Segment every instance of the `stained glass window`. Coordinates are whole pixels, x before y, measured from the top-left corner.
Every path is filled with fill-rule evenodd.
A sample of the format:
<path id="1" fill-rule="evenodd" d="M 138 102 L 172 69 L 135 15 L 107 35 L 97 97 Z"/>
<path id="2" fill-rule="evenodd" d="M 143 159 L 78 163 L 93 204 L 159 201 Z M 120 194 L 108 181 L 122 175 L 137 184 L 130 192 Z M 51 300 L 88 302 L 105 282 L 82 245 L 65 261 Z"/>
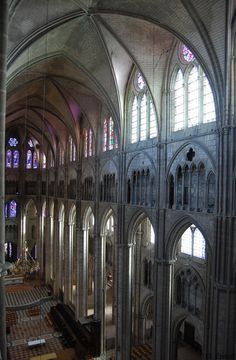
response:
<path id="1" fill-rule="evenodd" d="M 133 100 L 131 116 L 131 143 L 134 143 L 138 141 L 138 110 L 137 105 L 138 107 L 137 101 L 137 97 L 135 96 L 134 100 Z"/>
<path id="2" fill-rule="evenodd" d="M 173 97 L 173 125 L 172 127 L 173 131 L 181 130 L 187 127 L 192 127 L 197 125 L 216 121 L 216 117 L 214 99 L 212 90 L 207 77 L 200 65 L 195 61 L 194 65 L 188 64 L 195 59 L 191 52 L 185 47 L 186 53 L 186 62 L 185 60 L 186 69 L 183 76 L 182 70 L 179 70 L 175 79 Z M 189 61 L 187 61 L 187 56 L 189 56 Z"/>
<path id="3" fill-rule="evenodd" d="M 16 217 L 16 205 L 17 207 L 15 200 L 11 200 L 13 201 L 10 201 L 9 216 L 10 217 Z"/>
<path id="4" fill-rule="evenodd" d="M 192 232 L 190 228 L 188 228 L 184 233 L 181 238 L 181 252 L 190 255 L 192 255 Z"/>
<path id="5" fill-rule="evenodd" d="M 44 153 L 42 155 L 42 168 L 45 169 L 46 167 L 46 157 Z"/>
<path id="6" fill-rule="evenodd" d="M 33 153 L 33 167 L 34 169 L 38 168 L 38 165 L 37 154 L 35 150 Z"/>
<path id="7" fill-rule="evenodd" d="M 8 143 L 11 147 L 15 147 L 18 143 L 18 140 L 15 138 L 9 138 Z"/>
<path id="8" fill-rule="evenodd" d="M 109 117 L 109 119 L 105 119 L 103 123 L 103 151 L 112 150 L 116 148 L 118 148 L 118 142 L 117 135 L 115 129 L 115 125 L 113 120 L 112 117 Z"/>
<path id="9" fill-rule="evenodd" d="M 108 123 L 107 119 L 105 119 L 103 125 L 103 150 L 104 152 L 107 151 L 108 133 Z"/>
<path id="10" fill-rule="evenodd" d="M 188 125 L 189 127 L 197 125 L 199 120 L 199 89 L 198 74 L 198 70 L 196 66 L 194 66 L 189 75 L 188 82 Z"/>
<path id="11" fill-rule="evenodd" d="M 195 225 L 191 225 L 184 233 L 181 238 L 181 252 L 191 256 L 194 256 L 200 258 L 205 259 L 206 254 L 205 253 L 205 249 L 206 245 L 205 244 L 205 240 L 202 234 L 198 228 L 197 229 Z"/>
<path id="12" fill-rule="evenodd" d="M 181 53 L 182 58 L 187 62 L 189 62 L 187 63 L 191 62 L 195 60 L 195 57 L 192 52 L 188 49 L 186 45 L 182 44 Z"/>
<path id="13" fill-rule="evenodd" d="M 142 90 L 145 86 L 146 85 L 142 75 L 140 72 L 137 74 L 137 84 L 139 89 Z"/>
<path id="14" fill-rule="evenodd" d="M 184 84 L 183 75 L 181 70 L 179 70 L 176 77 L 174 91 L 174 131 L 176 131 L 180 130 L 184 128 Z"/>
<path id="15" fill-rule="evenodd" d="M 211 88 L 208 80 L 204 72 L 203 74 L 203 123 L 206 123 L 211 122 L 216 120 L 215 115 L 215 109 L 214 100 Z"/>
<path id="16" fill-rule="evenodd" d="M 140 106 L 140 140 L 146 140 L 147 136 L 147 99 L 145 93 L 142 97 L 142 98 Z"/>
<path id="17" fill-rule="evenodd" d="M 75 161 L 76 159 L 76 147 L 73 141 L 72 152 L 72 161 Z"/>
<path id="18" fill-rule="evenodd" d="M 88 155 L 88 133 L 87 129 L 84 129 L 84 156 L 87 157 Z"/>
<path id="19" fill-rule="evenodd" d="M 32 151 L 30 150 L 27 151 L 26 167 L 27 169 L 31 169 L 32 167 Z"/>
<path id="20" fill-rule="evenodd" d="M 88 152 L 89 156 L 92 156 L 93 154 L 93 133 L 91 127 L 89 130 L 89 147 Z"/>
<path id="21" fill-rule="evenodd" d="M 4 209 L 4 213 L 6 219 L 8 216 L 8 204 L 6 202 Z"/>
<path id="22" fill-rule="evenodd" d="M 12 152 L 11 150 L 7 150 L 6 153 L 6 166 L 7 168 L 11 168 L 12 164 Z"/>
<path id="23" fill-rule="evenodd" d="M 115 134 L 115 147 L 117 150 L 118 146 L 118 140 L 116 132 Z"/>
<path id="24" fill-rule="evenodd" d="M 113 119 L 110 116 L 109 123 L 109 150 L 110 150 L 114 149 L 115 143 L 114 125 Z"/>
<path id="25" fill-rule="evenodd" d="M 14 150 L 13 155 L 13 168 L 18 168 L 19 166 L 19 152 L 18 150 Z"/>
<path id="26" fill-rule="evenodd" d="M 150 111 L 149 128 L 150 138 L 153 138 L 157 136 L 157 128 L 156 117 L 153 103 L 154 102 L 150 101 Z"/>
<path id="27" fill-rule="evenodd" d="M 193 236 L 194 237 L 193 250 L 193 256 L 205 259 L 205 240 L 201 232 L 196 228 L 195 228 Z"/>
<path id="28" fill-rule="evenodd" d="M 131 129 L 130 127 L 131 135 L 131 143 L 135 143 L 140 140 L 143 141 L 149 138 L 153 138 L 157 136 L 157 125 L 156 116 L 154 108 L 153 101 L 149 93 L 145 93 L 138 97 L 135 96 L 132 103 L 131 114 Z"/>

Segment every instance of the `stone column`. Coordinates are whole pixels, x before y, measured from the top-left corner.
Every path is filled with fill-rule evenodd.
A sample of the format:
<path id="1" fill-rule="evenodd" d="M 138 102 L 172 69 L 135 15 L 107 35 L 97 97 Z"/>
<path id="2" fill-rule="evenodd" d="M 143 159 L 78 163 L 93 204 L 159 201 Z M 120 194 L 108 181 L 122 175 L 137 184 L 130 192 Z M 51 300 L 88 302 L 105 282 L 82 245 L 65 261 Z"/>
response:
<path id="1" fill-rule="evenodd" d="M 154 329 L 153 338 L 153 359 L 169 360 L 175 358 L 172 356 L 171 358 L 171 321 L 172 299 L 173 281 L 174 265 L 174 261 L 170 260 L 156 259 L 154 269 L 156 276 L 154 280 L 155 281 L 154 288 L 154 307 L 155 311 L 153 329 Z"/>
<path id="2" fill-rule="evenodd" d="M 78 230 L 78 268 L 79 266 L 78 273 L 78 278 L 77 285 L 79 290 L 78 295 L 78 300 L 77 304 L 78 312 L 78 317 L 88 316 L 87 315 L 87 310 L 88 288 L 88 230 L 89 229 L 80 227 Z"/>
<path id="3" fill-rule="evenodd" d="M 235 228 L 236 224 L 235 219 L 224 217 L 219 217 L 216 226 L 216 249 L 213 255 L 213 264 L 212 268 L 214 269 L 212 279 L 208 284 L 209 290 L 209 297 L 207 298 L 206 313 L 206 317 L 204 352 L 205 357 L 209 359 L 236 359 L 235 346 L 236 322 L 236 297 L 235 274 L 235 257 L 232 250 L 235 243 Z"/>
<path id="4" fill-rule="evenodd" d="M 50 218 L 48 214 L 48 206 L 47 208 L 47 212 L 44 222 L 45 220 L 45 231 L 46 233 L 44 234 L 45 240 L 46 251 L 45 254 L 45 280 L 47 284 L 50 284 L 50 255 L 51 251 L 50 246 L 51 241 L 50 234 L 51 236 L 50 229 Z"/>
<path id="5" fill-rule="evenodd" d="M 56 295 L 58 295 L 58 254 L 58 239 L 59 233 L 58 228 L 58 224 L 57 211 L 55 215 L 55 207 L 54 210 L 54 217 L 53 224 L 54 222 L 53 229 L 53 247 L 52 245 L 53 253 L 53 290 Z"/>
<path id="6" fill-rule="evenodd" d="M 117 244 L 117 251 L 118 261 L 117 266 L 118 268 L 117 273 L 118 277 L 117 282 L 117 331 L 116 329 L 117 336 L 116 359 L 119 360 L 127 360 L 131 359 L 131 346 L 132 324 L 132 275 L 131 277 L 132 269 L 133 244 Z"/>
<path id="7" fill-rule="evenodd" d="M 0 175 L 1 173 L 0 180 L 0 263 L 4 265 L 5 261 L 5 253 L 4 249 L 5 239 L 5 218 L 4 214 L 5 198 L 5 127 L 6 105 L 6 80 L 7 72 L 6 74 L 7 52 L 7 37 L 8 15 L 8 0 L 2 0 L 0 3 L 0 71 Z M 6 341 L 6 324 L 5 301 L 5 294 L 4 275 L 1 271 L 2 266 L 0 265 L 0 345 L 1 355 L 3 360 L 7 360 Z"/>
<path id="8" fill-rule="evenodd" d="M 36 236 L 37 236 L 36 240 L 37 256 L 36 256 L 38 261 L 39 261 L 40 270 L 39 271 L 40 275 L 40 279 L 44 280 L 45 276 L 45 271 L 44 266 L 45 262 L 44 257 L 44 242 L 42 226 L 43 223 L 42 218 L 42 209 L 41 202 L 40 200 L 37 209 L 37 232 Z"/>
<path id="9" fill-rule="evenodd" d="M 143 235 L 141 231 L 137 231 L 136 233 L 135 240 L 136 245 L 134 247 L 135 254 L 136 264 L 134 264 L 134 268 L 133 287 L 134 298 L 133 301 L 134 317 L 133 321 L 134 325 L 133 335 L 135 344 L 139 344 L 141 340 L 140 325 L 140 285 L 142 268 L 141 257 L 141 249 L 142 235 Z"/>
<path id="10" fill-rule="evenodd" d="M 105 351 L 105 299 L 104 276 L 104 266 L 103 262 L 104 246 L 104 236 L 96 232 L 95 234 L 94 245 L 95 262 L 94 281 L 95 302 L 94 307 L 95 307 L 94 311 L 94 315 L 95 319 L 101 321 L 101 355 L 103 355 Z M 96 222 L 95 225 L 96 228 Z"/>
<path id="11" fill-rule="evenodd" d="M 64 255 L 65 259 L 64 266 L 64 302 L 68 304 L 70 300 L 71 288 L 71 254 L 70 243 L 71 227 L 69 223 L 67 221 L 69 220 L 66 220 L 65 223 L 64 242 L 65 246 L 64 249 L 65 253 Z"/>

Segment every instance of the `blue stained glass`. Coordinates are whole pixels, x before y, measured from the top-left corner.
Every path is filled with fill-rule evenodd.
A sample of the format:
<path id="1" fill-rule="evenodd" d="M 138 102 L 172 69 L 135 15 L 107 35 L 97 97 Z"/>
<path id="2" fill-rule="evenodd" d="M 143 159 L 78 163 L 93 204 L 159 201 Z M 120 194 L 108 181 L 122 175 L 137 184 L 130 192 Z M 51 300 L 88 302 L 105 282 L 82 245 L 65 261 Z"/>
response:
<path id="1" fill-rule="evenodd" d="M 108 143 L 107 145 L 108 135 L 108 124 L 107 119 L 105 119 L 103 125 L 103 151 L 107 151 Z"/>
<path id="2" fill-rule="evenodd" d="M 13 154 L 13 168 L 18 168 L 19 164 L 19 151 L 17 150 L 15 150 Z"/>
<path id="3" fill-rule="evenodd" d="M 194 61 L 195 59 L 195 57 L 192 52 L 188 49 L 186 45 L 182 45 L 182 55 L 185 61 L 190 62 Z"/>
<path id="4" fill-rule="evenodd" d="M 34 169 L 38 168 L 37 155 L 35 151 L 33 153 L 33 167 Z"/>
<path id="5" fill-rule="evenodd" d="M 27 153 L 26 167 L 27 169 L 31 169 L 32 167 L 32 154 L 31 150 L 28 150 Z"/>
<path id="6" fill-rule="evenodd" d="M 13 200 L 11 201 L 10 202 L 9 217 L 16 217 L 16 202 Z"/>
<path id="7" fill-rule="evenodd" d="M 11 168 L 12 158 L 12 154 L 11 150 L 7 150 L 6 155 L 6 166 L 7 168 Z"/>
<path id="8" fill-rule="evenodd" d="M 88 133 L 87 129 L 84 129 L 84 156 L 87 157 L 88 155 Z"/>
<path id="9" fill-rule="evenodd" d="M 9 138 L 8 143 L 10 146 L 14 147 L 18 144 L 18 140 L 15 138 Z"/>

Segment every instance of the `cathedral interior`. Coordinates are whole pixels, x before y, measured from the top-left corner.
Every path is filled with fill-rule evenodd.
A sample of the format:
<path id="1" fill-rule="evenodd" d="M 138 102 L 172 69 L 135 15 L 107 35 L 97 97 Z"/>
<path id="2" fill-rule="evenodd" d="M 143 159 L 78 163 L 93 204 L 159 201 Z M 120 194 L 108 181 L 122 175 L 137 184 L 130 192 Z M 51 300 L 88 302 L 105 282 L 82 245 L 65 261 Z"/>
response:
<path id="1" fill-rule="evenodd" d="M 150 359 L 155 360 L 236 359 L 236 106 L 236 0 L 222 0 L 3 0 L 0 5 L 0 144 L 1 201 L 0 218 L 0 329 L 1 359 L 21 359 L 9 355 L 10 344 L 6 332 L 6 319 L 10 308 L 6 301 L 8 285 L 34 278 L 46 287 L 57 305 L 50 311 L 52 322 L 65 321 L 64 327 L 80 326 L 84 335 L 75 340 L 75 359 Z"/>

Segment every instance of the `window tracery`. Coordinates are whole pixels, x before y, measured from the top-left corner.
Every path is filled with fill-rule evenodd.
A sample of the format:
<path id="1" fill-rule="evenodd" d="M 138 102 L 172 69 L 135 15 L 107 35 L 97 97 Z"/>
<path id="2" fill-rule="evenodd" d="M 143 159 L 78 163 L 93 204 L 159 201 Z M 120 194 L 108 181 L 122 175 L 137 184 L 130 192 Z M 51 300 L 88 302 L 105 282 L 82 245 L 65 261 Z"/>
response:
<path id="1" fill-rule="evenodd" d="M 12 218 L 16 217 L 17 213 L 17 204 L 15 200 L 9 200 L 5 205 L 5 217 L 8 218 Z"/>
<path id="2" fill-rule="evenodd" d="M 199 257 L 197 258 L 205 259 L 205 240 L 202 234 L 198 228 L 196 226 L 192 224 L 183 234 L 181 238 L 181 252 L 185 254 L 189 255 L 193 257 Z"/>
<path id="3" fill-rule="evenodd" d="M 213 122 L 216 120 L 216 117 L 214 99 L 211 87 L 208 78 L 190 50 L 184 45 L 182 45 L 180 53 L 180 61 L 185 64 L 185 69 L 183 64 L 178 64 L 178 70 L 174 72 L 174 77 L 172 97 L 172 111 L 173 117 L 172 130 L 176 131 L 202 124 Z"/>
<path id="4" fill-rule="evenodd" d="M 69 162 L 73 162 L 76 161 L 76 146 L 73 140 L 71 134 L 69 137 L 68 143 L 69 147 L 68 151 L 69 149 Z"/>
<path id="5" fill-rule="evenodd" d="M 136 143 L 139 141 L 144 141 L 148 139 L 151 139 L 157 136 L 157 124 L 155 111 L 153 101 L 151 95 L 148 91 L 146 84 L 143 77 L 140 72 L 136 72 L 134 79 L 134 87 L 131 92 L 132 94 L 131 98 L 130 115 L 130 143 Z"/>
<path id="6" fill-rule="evenodd" d="M 117 149 L 118 147 L 118 141 L 114 123 L 112 117 L 107 118 L 103 120 L 103 152 L 105 152 L 109 150 Z"/>
<path id="7" fill-rule="evenodd" d="M 84 129 L 83 134 L 83 154 L 85 158 L 90 157 L 94 155 L 95 153 L 94 138 L 93 131 L 91 127 Z"/>
<path id="8" fill-rule="evenodd" d="M 15 137 L 10 137 L 8 140 L 7 144 L 6 153 L 6 168 L 18 168 L 19 166 L 19 150 L 13 148 L 17 147 L 18 143 L 18 139 Z"/>

